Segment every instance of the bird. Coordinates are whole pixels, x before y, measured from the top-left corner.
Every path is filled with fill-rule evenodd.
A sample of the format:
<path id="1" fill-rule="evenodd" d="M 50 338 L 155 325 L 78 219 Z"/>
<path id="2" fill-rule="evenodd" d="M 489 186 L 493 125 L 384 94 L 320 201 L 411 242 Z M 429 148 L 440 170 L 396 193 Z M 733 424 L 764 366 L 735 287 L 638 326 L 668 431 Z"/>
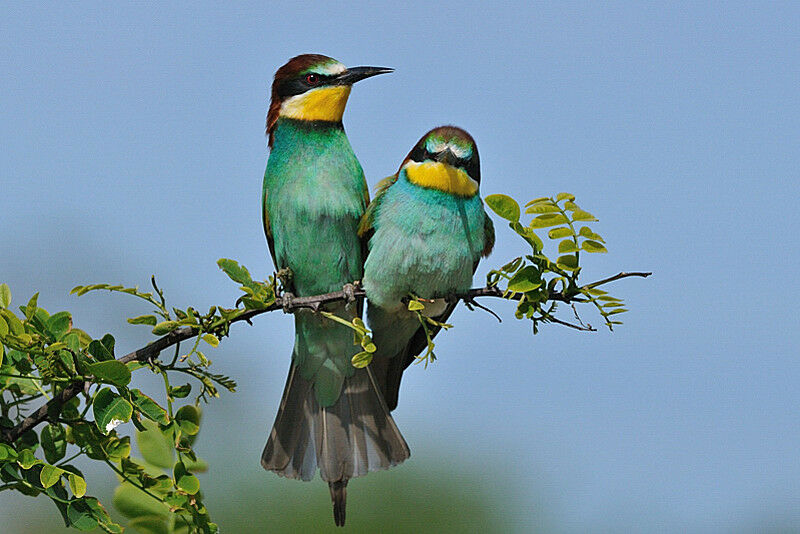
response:
<path id="1" fill-rule="evenodd" d="M 433 128 L 423 136 L 403 161 L 397 173 L 381 181 L 359 227 L 359 235 L 369 243 L 362 282 L 368 303 L 367 320 L 377 349 L 370 365 L 390 410 L 397 408 L 400 383 L 404 371 L 427 346 L 426 334 L 416 314 L 409 310 L 403 299 L 412 295 L 428 300 L 468 290 L 480 258 L 488 256 L 494 246 L 495 236 L 493 223 L 485 211 L 479 192 L 480 168 L 478 149 L 472 135 L 455 125 Z M 439 322 L 445 322 L 458 303 L 437 298 L 425 304 L 423 313 Z M 430 326 L 431 334 L 435 335 L 441 327 Z"/>
<path id="2" fill-rule="evenodd" d="M 295 56 L 275 72 L 266 129 L 270 151 L 264 176 L 262 202 L 263 225 L 273 261 L 279 273 L 288 269 L 289 276 L 284 277 L 284 303 L 296 296 L 311 296 L 339 290 L 362 278 L 363 254 L 357 227 L 370 199 L 361 166 L 343 129 L 342 118 L 353 83 L 394 70 L 382 67 L 347 67 L 337 60 L 317 53 Z M 346 487 L 349 479 L 399 464 L 410 456 L 409 448 L 390 414 L 370 369 L 353 367 L 351 358 L 362 349 L 353 343 L 353 331 L 313 311 L 302 310 L 295 313 L 295 339 L 290 368 L 280 405 L 260 461 L 264 468 L 288 478 L 311 480 L 319 467 L 320 477 L 329 483 L 335 524 L 343 527 L 346 517 Z M 348 322 L 362 314 L 361 304 L 341 303 L 327 310 Z"/>

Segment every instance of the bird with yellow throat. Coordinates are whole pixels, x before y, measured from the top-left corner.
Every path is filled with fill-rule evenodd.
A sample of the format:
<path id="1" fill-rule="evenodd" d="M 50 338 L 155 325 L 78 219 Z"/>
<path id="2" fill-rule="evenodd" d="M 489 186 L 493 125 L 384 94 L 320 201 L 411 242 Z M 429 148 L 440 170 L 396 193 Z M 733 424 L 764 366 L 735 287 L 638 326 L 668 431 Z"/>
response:
<path id="1" fill-rule="evenodd" d="M 286 288 L 295 296 L 309 296 L 342 290 L 344 285 L 361 279 L 364 259 L 358 231 L 359 222 L 370 200 L 363 172 L 343 128 L 342 119 L 353 83 L 393 70 L 380 67 L 348 67 L 328 56 L 308 54 L 292 58 L 275 73 L 267 122 L 270 151 L 263 183 L 263 224 L 275 268 L 292 271 Z M 290 369 L 280 406 L 261 460 L 263 467 L 285 477 L 311 481 L 318 468 L 322 479 L 329 483 L 336 525 L 345 524 L 346 488 L 348 480 L 375 470 L 386 469 L 409 458 L 409 449 L 391 416 L 370 368 L 356 369 L 350 359 L 362 349 L 353 343 L 353 331 L 308 309 L 295 313 L 295 341 Z M 361 306 L 341 304 L 327 310 L 348 322 L 361 315 Z"/>

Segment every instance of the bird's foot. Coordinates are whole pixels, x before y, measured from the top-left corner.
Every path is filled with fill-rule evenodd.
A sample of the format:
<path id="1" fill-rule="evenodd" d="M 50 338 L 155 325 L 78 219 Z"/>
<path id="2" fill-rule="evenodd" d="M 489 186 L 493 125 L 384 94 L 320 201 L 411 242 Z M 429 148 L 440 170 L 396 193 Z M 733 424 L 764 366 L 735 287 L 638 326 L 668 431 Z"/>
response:
<path id="1" fill-rule="evenodd" d="M 294 298 L 294 294 L 290 292 L 286 291 L 281 294 L 281 301 L 284 314 L 285 313 L 292 313 L 292 306 Z"/>
<path id="2" fill-rule="evenodd" d="M 347 305 L 350 305 L 356 302 L 357 298 L 355 294 L 357 289 L 357 283 L 348 283 L 344 285 L 342 290 L 344 294 L 346 301 Z"/>

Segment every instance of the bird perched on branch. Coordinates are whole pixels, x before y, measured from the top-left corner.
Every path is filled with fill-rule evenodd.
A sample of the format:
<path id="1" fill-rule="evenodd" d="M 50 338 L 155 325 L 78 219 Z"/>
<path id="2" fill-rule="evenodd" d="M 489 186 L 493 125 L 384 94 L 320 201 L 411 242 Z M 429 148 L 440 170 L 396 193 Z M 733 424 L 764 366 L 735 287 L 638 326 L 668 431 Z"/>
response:
<path id="1" fill-rule="evenodd" d="M 493 225 L 485 211 L 479 194 L 480 168 L 477 146 L 469 133 L 457 127 L 443 126 L 426 133 L 403 161 L 398 173 L 382 181 L 360 224 L 359 235 L 368 240 L 369 251 L 364 268 L 363 286 L 368 300 L 367 316 L 377 350 L 370 365 L 391 411 L 397 406 L 400 383 L 404 371 L 427 346 L 427 338 L 417 315 L 408 309 L 402 300 L 411 294 L 426 299 L 466 291 L 471 287 L 472 277 L 480 259 L 491 252 L 495 239 Z M 457 304 L 438 299 L 425 304 L 423 313 L 439 322 L 445 322 Z M 430 326 L 434 336 L 440 327 Z"/>
<path id="2" fill-rule="evenodd" d="M 290 269 L 292 276 L 287 289 L 300 297 L 335 291 L 362 277 L 363 256 L 357 228 L 369 200 L 363 171 L 345 134 L 341 120 L 353 83 L 392 70 L 380 67 L 345 67 L 342 63 L 322 55 L 311 54 L 294 57 L 275 73 L 267 122 L 270 151 L 263 184 L 263 225 L 276 269 Z M 403 462 L 409 455 L 408 446 L 394 423 L 370 369 L 355 369 L 350 359 L 361 349 L 353 344 L 353 331 L 306 309 L 295 314 L 295 340 L 291 366 L 276 419 L 260 461 L 264 468 L 289 478 L 311 480 L 319 467 L 321 478 L 329 483 L 336 525 L 345 524 L 346 486 L 349 479 Z M 348 322 L 361 314 L 361 306 L 340 304 L 328 310 Z"/>

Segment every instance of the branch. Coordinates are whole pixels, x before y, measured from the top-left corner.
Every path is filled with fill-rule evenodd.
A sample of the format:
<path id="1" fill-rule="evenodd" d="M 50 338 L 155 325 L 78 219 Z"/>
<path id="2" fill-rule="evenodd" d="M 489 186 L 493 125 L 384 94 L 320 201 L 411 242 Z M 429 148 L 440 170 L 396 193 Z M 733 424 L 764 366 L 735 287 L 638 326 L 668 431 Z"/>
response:
<path id="1" fill-rule="evenodd" d="M 234 318 L 229 322 L 250 321 L 253 317 L 269 312 L 280 310 L 291 312 L 307 309 L 318 311 L 326 304 L 365 298 L 365 291 L 357 286 L 355 289 L 338 291 L 320 295 L 288 298 L 286 302 L 279 296 L 272 305 L 261 309 L 249 310 Z M 64 404 L 79 394 L 90 382 L 77 381 L 66 387 L 52 399 L 38 409 L 17 425 L 9 429 L 2 429 L 2 440 L 11 443 L 40 423 L 48 419 L 48 415 L 53 409 L 56 414 Z M 195 327 L 184 326 L 173 331 L 145 346 L 117 359 L 122 363 L 137 361 L 146 362 L 157 357 L 162 350 L 198 335 L 199 329 Z M 506 298 L 508 300 L 521 300 L 522 294 L 510 294 L 504 297 L 503 291 L 496 287 L 473 288 L 466 292 L 442 297 L 451 300 L 464 300 L 468 302 L 475 298 L 486 297 Z M 627 277 L 649 277 L 651 272 L 621 272 L 616 275 L 584 286 L 588 288 L 592 288 Z M 557 292 L 549 295 L 549 300 L 568 303 L 585 301 L 581 298 Z M 566 323 L 554 321 L 575 328 L 577 326 Z"/>

